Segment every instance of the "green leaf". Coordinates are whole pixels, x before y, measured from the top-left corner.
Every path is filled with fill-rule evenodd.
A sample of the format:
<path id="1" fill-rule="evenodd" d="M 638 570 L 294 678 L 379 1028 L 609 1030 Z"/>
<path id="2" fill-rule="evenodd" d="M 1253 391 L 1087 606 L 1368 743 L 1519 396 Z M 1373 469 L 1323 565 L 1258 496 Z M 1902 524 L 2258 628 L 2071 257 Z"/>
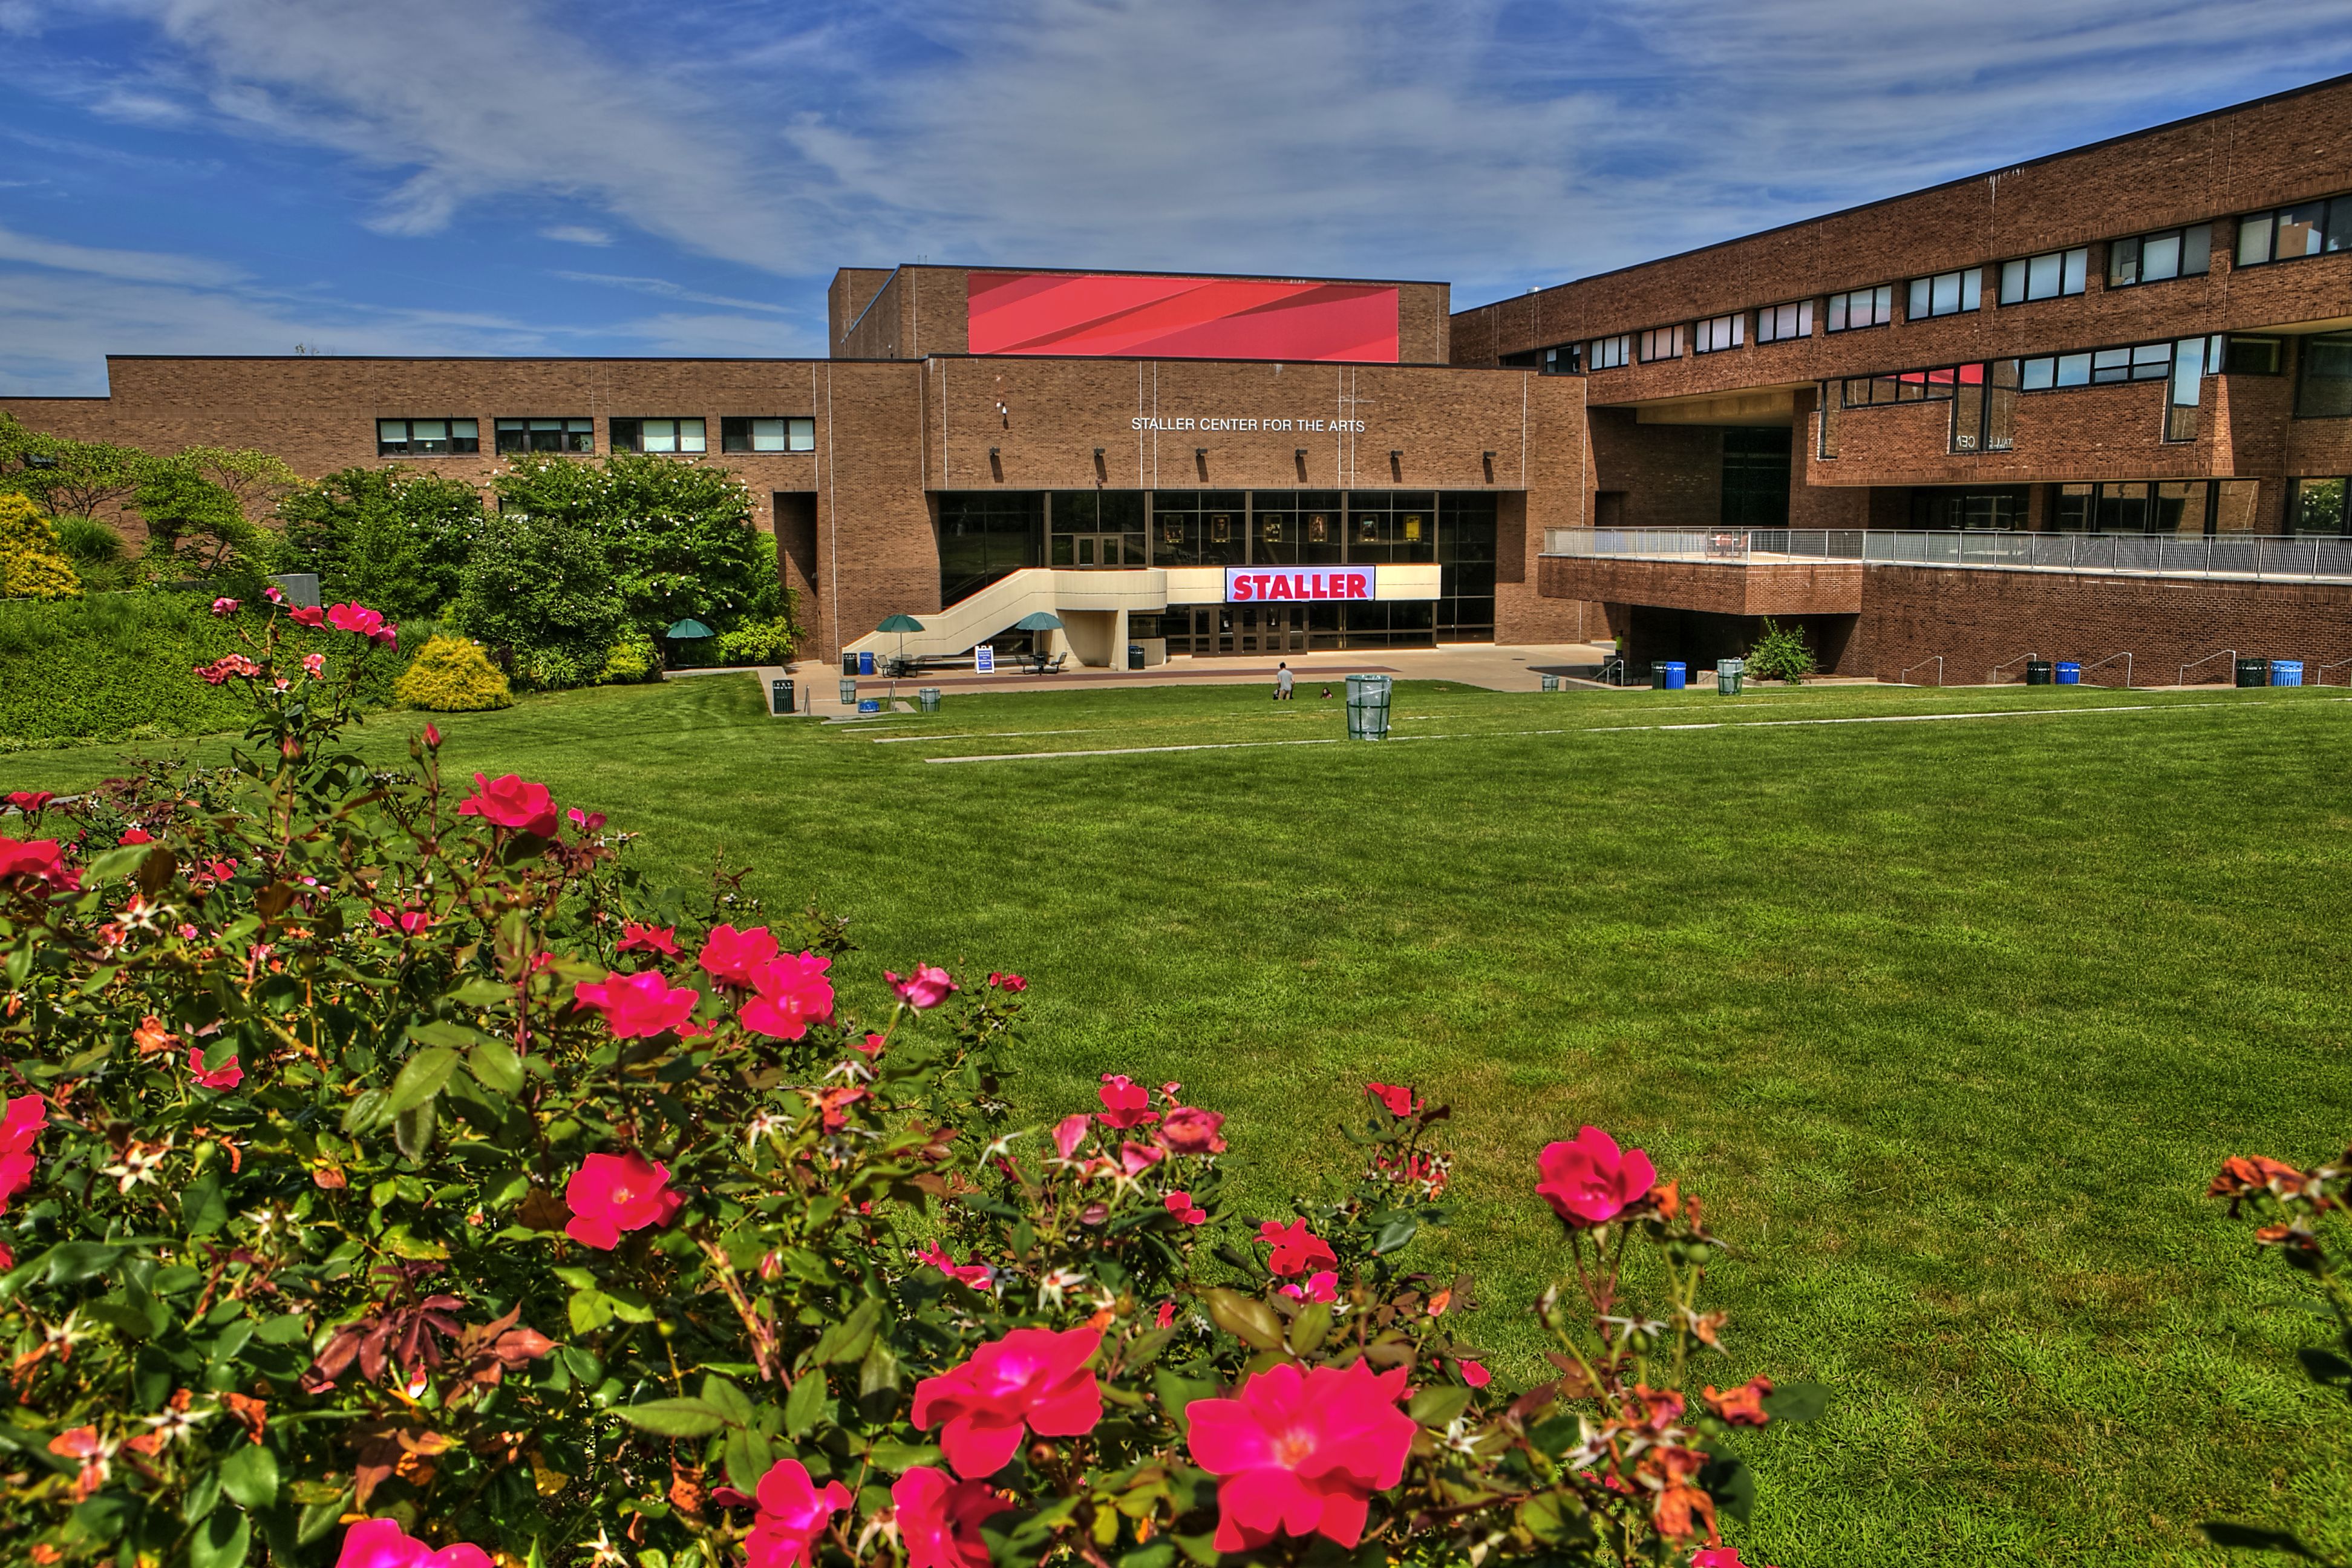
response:
<path id="1" fill-rule="evenodd" d="M 1189 1435 L 1189 1425 L 1185 1415 L 1189 1405 L 1196 1400 L 1214 1395 L 1218 1386 L 1212 1381 L 1186 1377 L 1172 1369 L 1161 1367 L 1153 1373 L 1153 1387 L 1164 1411 Z"/>
<path id="2" fill-rule="evenodd" d="M 870 1457 L 875 1468 L 895 1474 L 920 1466 L 939 1464 L 941 1458 L 941 1450 L 935 1445 L 910 1445 L 886 1438 L 875 1443 Z"/>
<path id="3" fill-rule="evenodd" d="M 184 1522 L 192 1525 L 199 1525 L 215 1511 L 222 1490 L 222 1479 L 218 1469 L 205 1471 L 194 1479 L 183 1498 L 181 1516 Z"/>
<path id="4" fill-rule="evenodd" d="M 1272 1351 L 1282 1345 L 1285 1337 L 1280 1319 L 1266 1303 L 1219 1287 L 1207 1292 L 1207 1303 L 1212 1320 L 1220 1328 L 1258 1350 Z"/>
<path id="5" fill-rule="evenodd" d="M 279 1487 L 279 1472 L 275 1454 L 266 1446 L 248 1444 L 235 1450 L 218 1469 L 223 1489 L 237 1503 L 249 1510 L 264 1510 L 275 1502 Z"/>
<path id="6" fill-rule="evenodd" d="M 1118 1568 L 1169 1568 L 1174 1560 L 1176 1549 L 1171 1542 L 1162 1538 L 1129 1552 L 1118 1558 Z"/>
<path id="7" fill-rule="evenodd" d="M 864 1359 L 880 1322 L 882 1305 L 878 1298 L 866 1297 L 846 1318 L 828 1327 L 811 1353 L 814 1361 L 820 1365 Z"/>
<path id="8" fill-rule="evenodd" d="M 631 1425 L 662 1436 L 681 1438 L 707 1436 L 720 1430 L 726 1423 L 722 1414 L 703 1400 L 696 1398 L 668 1398 L 617 1407 L 615 1413 Z"/>
<path id="9" fill-rule="evenodd" d="M 124 1248 L 87 1241 L 70 1241 L 52 1247 L 37 1261 L 46 1265 L 46 1282 L 51 1286 L 76 1283 L 94 1278 L 114 1266 L 121 1257 Z"/>
<path id="10" fill-rule="evenodd" d="M 459 1050 L 484 1039 L 482 1032 L 468 1026 L 444 1021 L 433 1020 L 411 1025 L 407 1031 L 408 1037 L 421 1045 L 430 1047 Z"/>
<path id="11" fill-rule="evenodd" d="M 861 1400 L 877 1392 L 897 1390 L 900 1381 L 898 1359 L 887 1341 L 877 1335 L 860 1363 L 858 1395 Z"/>
<path id="12" fill-rule="evenodd" d="M 346 1136 L 358 1135 L 375 1126 L 382 1113 L 386 1098 L 385 1091 L 380 1089 L 371 1088 L 361 1092 L 352 1099 L 341 1120 L 341 1131 Z"/>
<path id="13" fill-rule="evenodd" d="M 829 1387 L 822 1370 L 813 1368 L 793 1384 L 784 1406 L 784 1431 L 795 1441 L 809 1433 L 824 1416 L 829 1402 Z"/>
<path id="14" fill-rule="evenodd" d="M 755 1430 L 738 1428 L 730 1432 L 723 1448 L 722 1459 L 730 1483 L 741 1492 L 752 1494 L 773 1462 L 772 1449 L 766 1437 Z"/>
<path id="15" fill-rule="evenodd" d="M 574 1292 L 569 1302 L 569 1318 L 573 1332 L 582 1335 L 593 1333 L 609 1325 L 614 1317 L 613 1303 L 598 1290 L 587 1289 Z"/>
<path id="16" fill-rule="evenodd" d="M 706 1374 L 700 1391 L 702 1402 L 720 1413 L 731 1426 L 749 1426 L 756 1414 L 751 1402 L 742 1391 L 725 1379 L 713 1374 Z"/>
<path id="17" fill-rule="evenodd" d="M 1825 1386 L 1815 1383 L 1801 1383 L 1785 1385 L 1762 1398 L 1761 1405 L 1769 1421 L 1805 1422 L 1818 1418 L 1825 1410 L 1831 1393 Z"/>
<path id="18" fill-rule="evenodd" d="M 224 1227 L 228 1215 L 222 1198 L 222 1184 L 218 1170 L 208 1172 L 182 1194 L 183 1225 L 190 1237 L 213 1234 Z"/>
<path id="19" fill-rule="evenodd" d="M 1717 1454 L 1702 1468 L 1698 1477 L 1699 1483 L 1715 1500 L 1722 1512 L 1744 1523 L 1750 1516 L 1756 1495 L 1756 1484 L 1753 1472 L 1741 1459 Z"/>
<path id="20" fill-rule="evenodd" d="M 242 1510 L 216 1510 L 192 1532 L 188 1544 L 188 1568 L 243 1568 L 251 1545 L 251 1521 Z"/>
<path id="21" fill-rule="evenodd" d="M 1123 1356 L 1123 1364 L 1129 1372 L 1139 1372 L 1151 1366 L 1173 1337 L 1174 1329 L 1151 1330 L 1139 1336 L 1128 1345 Z"/>
<path id="22" fill-rule="evenodd" d="M 511 1047 L 503 1043 L 492 1041 L 475 1046 L 467 1059 L 475 1079 L 495 1093 L 510 1097 L 519 1093 L 523 1086 L 524 1075 L 520 1058 Z"/>
<path id="23" fill-rule="evenodd" d="M 1470 1405 L 1472 1394 L 1470 1389 L 1458 1385 L 1446 1384 L 1424 1388 L 1415 1394 L 1408 1406 L 1408 1413 L 1415 1422 L 1433 1429 L 1442 1429 L 1461 1415 Z"/>
<path id="24" fill-rule="evenodd" d="M 478 977 L 467 980 L 446 994 L 448 999 L 467 1006 L 488 1007 L 513 998 L 514 991 L 512 987 L 498 981 Z"/>
<path id="25" fill-rule="evenodd" d="M 1411 1241 L 1421 1226 L 1418 1215 L 1406 1213 L 1399 1215 L 1383 1225 L 1375 1237 L 1372 1250 L 1377 1255 L 1384 1255 L 1400 1249 Z"/>
<path id="26" fill-rule="evenodd" d="M 436 1101 L 430 1099 L 394 1117 L 394 1142 L 404 1155 L 413 1162 L 422 1164 L 431 1147 L 436 1121 Z"/>
<path id="27" fill-rule="evenodd" d="M 1331 1324 L 1332 1313 L 1329 1303 L 1315 1302 L 1304 1307 L 1291 1323 L 1287 1338 L 1294 1352 L 1303 1357 L 1313 1353 L 1326 1339 Z"/>
<path id="28" fill-rule="evenodd" d="M 636 1323 L 653 1322 L 656 1311 L 651 1303 L 639 1292 L 618 1286 L 608 1286 L 602 1291 L 614 1315 L 626 1321 Z"/>
<path id="29" fill-rule="evenodd" d="M 439 1093 L 460 1061 L 457 1049 L 434 1045 L 412 1057 L 404 1067 L 392 1088 L 388 1107 L 395 1116 L 427 1101 Z"/>

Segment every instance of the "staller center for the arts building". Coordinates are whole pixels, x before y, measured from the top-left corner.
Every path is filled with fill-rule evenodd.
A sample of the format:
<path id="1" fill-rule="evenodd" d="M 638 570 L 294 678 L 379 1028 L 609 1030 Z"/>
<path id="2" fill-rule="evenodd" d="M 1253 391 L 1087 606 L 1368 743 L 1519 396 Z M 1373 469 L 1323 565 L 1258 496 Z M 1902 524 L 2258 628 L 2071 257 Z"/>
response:
<path id="1" fill-rule="evenodd" d="M 1132 642 L 1156 658 L 1466 642 L 1551 643 L 1622 636 L 1633 661 L 1739 652 L 1766 616 L 1801 624 L 1832 672 L 1957 681 L 2015 676 L 2026 654 L 2093 662 L 2130 653 L 2145 684 L 2224 649 L 2306 658 L 2315 679 L 2352 653 L 2352 77 L 1638 266 L 1455 312 L 1445 283 L 908 266 L 840 270 L 829 289 L 830 356 L 821 361 L 109 356 L 110 396 L 0 399 L 30 427 L 165 450 L 197 442 L 275 451 L 303 475 L 390 462 L 482 479 L 512 452 L 702 454 L 750 484 L 820 656 L 831 658 L 898 611 L 923 620 L 908 652 L 957 653 L 1049 609 L 1079 663 L 1109 663 Z M 2227 679 L 2226 659 L 2188 678 Z"/>

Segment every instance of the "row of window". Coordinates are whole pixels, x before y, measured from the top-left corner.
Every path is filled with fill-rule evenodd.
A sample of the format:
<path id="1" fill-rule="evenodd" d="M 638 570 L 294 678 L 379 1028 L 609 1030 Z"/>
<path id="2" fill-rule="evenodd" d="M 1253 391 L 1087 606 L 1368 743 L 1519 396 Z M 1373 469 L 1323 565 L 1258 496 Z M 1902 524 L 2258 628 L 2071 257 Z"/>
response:
<path id="1" fill-rule="evenodd" d="M 470 418 L 381 418 L 377 422 L 378 456 L 446 456 L 479 453 L 479 420 Z M 495 450 L 502 454 L 594 452 L 594 419 L 587 416 L 499 418 L 493 422 Z M 707 421 L 702 417 L 665 416 L 661 417 L 613 417 L 608 420 L 608 448 L 614 452 L 695 454 L 707 452 Z M 724 416 L 720 419 L 722 453 L 798 453 L 814 450 L 813 417 Z"/>
<path id="2" fill-rule="evenodd" d="M 2235 263 L 2242 267 L 2352 249 L 2352 194 L 2247 215 L 2238 219 Z M 2105 286 L 2112 289 L 2210 273 L 2213 225 L 2209 221 L 2109 240 Z M 2089 247 L 2077 247 L 2000 262 L 1996 299 L 2004 306 L 2083 294 L 2086 291 Z M 1553 374 L 1615 368 L 1632 361 L 1625 345 L 1639 337 L 1642 363 L 1679 357 L 1679 327 L 1544 350 L 1539 365 Z M 1980 310 L 1985 268 L 1971 267 L 1908 280 L 1906 321 L 1921 321 Z M 1828 296 L 1824 331 L 1832 333 L 1893 323 L 1893 284 L 1844 291 Z M 1755 340 L 1759 344 L 1812 336 L 1812 300 L 1758 307 Z M 1695 353 L 1739 346 L 1745 311 L 1711 318 L 1694 334 Z M 1665 342 L 1674 334 L 1675 351 L 1650 353 L 1648 344 Z"/>

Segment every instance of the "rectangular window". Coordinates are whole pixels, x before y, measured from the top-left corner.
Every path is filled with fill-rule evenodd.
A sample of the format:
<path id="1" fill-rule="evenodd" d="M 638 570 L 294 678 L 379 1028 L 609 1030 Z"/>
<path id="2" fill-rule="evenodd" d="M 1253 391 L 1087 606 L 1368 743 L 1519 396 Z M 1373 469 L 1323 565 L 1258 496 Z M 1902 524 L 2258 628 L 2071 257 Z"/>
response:
<path id="1" fill-rule="evenodd" d="M 1840 399 L 1832 397 L 1832 392 L 1839 384 L 1824 382 L 1819 384 L 1816 400 L 1818 426 L 1817 442 L 1818 456 L 1823 459 L 1835 459 L 1839 455 L 1839 441 Z"/>
<path id="2" fill-rule="evenodd" d="M 2106 282 L 2110 289 L 2205 273 L 2210 269 L 2210 223 L 2110 241 Z"/>
<path id="3" fill-rule="evenodd" d="M 701 453 L 707 451 L 706 423 L 702 418 L 673 417 L 614 418 L 609 421 L 610 449 L 614 452 L 672 453 Z"/>
<path id="4" fill-rule="evenodd" d="M 478 453 L 478 425 L 476 419 L 439 418 L 436 419 L 378 419 L 378 456 L 438 456 Z"/>
<path id="5" fill-rule="evenodd" d="M 1681 358 L 1682 327 L 1676 325 L 1645 331 L 1640 334 L 1639 357 L 1643 363 Z"/>
<path id="6" fill-rule="evenodd" d="M 2352 417 L 2352 335 L 2306 337 L 2301 343 L 2294 413 L 2297 417 Z"/>
<path id="7" fill-rule="evenodd" d="M 1968 268 L 1913 279 L 1910 284 L 1906 320 L 1917 321 L 1978 310 L 1979 306 L 1982 268 Z"/>
<path id="8" fill-rule="evenodd" d="M 594 448 L 593 417 L 530 417 L 499 418 L 495 423 L 497 452 L 504 454 L 559 452 L 591 453 Z"/>
<path id="9" fill-rule="evenodd" d="M 2207 337 L 2181 340 L 2173 345 L 2169 391 L 2163 438 L 2168 442 L 2194 441 L 2199 435 L 2201 384 L 2209 345 Z"/>
<path id="10" fill-rule="evenodd" d="M 1591 344 L 1590 366 L 1593 371 L 1622 367 L 1630 362 L 1633 339 L 1627 333 L 1597 340 Z"/>
<path id="11" fill-rule="evenodd" d="M 2246 216 L 2239 219 L 2235 262 L 2242 268 L 2352 248 L 2352 197 L 2339 196 L 2332 200 L 2312 200 Z"/>
<path id="12" fill-rule="evenodd" d="M 1699 321 L 1693 329 L 1693 350 L 1700 354 L 1720 352 L 1741 346 L 1743 318 L 1738 312 Z"/>
<path id="13" fill-rule="evenodd" d="M 1811 337 L 1812 333 L 1813 317 L 1812 300 L 1807 300 L 1761 308 L 1757 312 L 1756 340 L 1759 344 Z"/>
<path id="14" fill-rule="evenodd" d="M 2345 519 L 2347 481 L 2342 478 L 2296 479 L 2294 484 L 2289 504 L 2288 525 L 2292 534 L 2337 536 L 2346 531 Z"/>
<path id="15" fill-rule="evenodd" d="M 2228 338 L 2223 367 L 2227 374 L 2275 375 L 2281 371 L 2281 341 L 2275 338 L 2250 337 L 2232 334 Z"/>
<path id="16" fill-rule="evenodd" d="M 2047 299 L 2084 294 L 2086 286 L 2087 247 L 2080 247 L 2004 262 L 2000 275 L 1999 302 L 2004 306 Z"/>
<path id="17" fill-rule="evenodd" d="M 721 419 L 722 451 L 731 453 L 802 453 L 814 451 L 814 418 L 728 416 Z"/>
<path id="18" fill-rule="evenodd" d="M 1882 285 L 1873 289 L 1863 289 L 1829 296 L 1826 331 L 1836 332 L 1886 324 L 1892 321 L 1892 285 Z"/>
<path id="19" fill-rule="evenodd" d="M 1581 372 L 1581 344 L 1570 343 L 1544 349 L 1539 363 L 1540 373 L 1546 374 L 1574 374 Z"/>

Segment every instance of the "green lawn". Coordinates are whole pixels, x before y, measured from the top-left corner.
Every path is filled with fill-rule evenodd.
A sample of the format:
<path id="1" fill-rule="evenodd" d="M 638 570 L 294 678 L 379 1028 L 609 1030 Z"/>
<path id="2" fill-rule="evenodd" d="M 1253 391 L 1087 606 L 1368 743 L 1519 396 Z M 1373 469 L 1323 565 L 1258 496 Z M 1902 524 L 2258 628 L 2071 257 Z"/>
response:
<path id="1" fill-rule="evenodd" d="M 859 730 L 762 718 L 751 681 L 713 677 L 656 688 L 602 689 L 445 722 L 452 767 L 522 772 L 635 829 L 681 881 L 718 853 L 761 865 L 753 890 L 849 914 L 863 950 L 842 967 L 870 1005 L 881 969 L 925 960 L 1023 972 L 1035 983 L 1023 1099 L 1040 1116 L 1085 1101 L 1102 1070 L 1185 1081 L 1199 1102 L 1233 1113 L 1234 1156 L 1262 1199 L 1337 1179 L 1343 1156 L 1325 1136 L 1366 1079 L 1411 1079 L 1455 1107 L 1460 1208 L 1434 1263 L 1474 1269 L 1498 1368 L 1527 1382 L 1539 1374 L 1522 1307 L 1560 1257 L 1530 1174 L 1539 1144 L 1596 1121 L 1701 1192 L 1737 1253 L 1713 1277 L 1736 1353 L 1715 1379 L 1818 1377 L 1839 1391 L 1830 1417 L 1752 1444 L 1763 1487 L 1748 1560 L 1785 1564 L 2217 1563 L 2192 1527 L 2211 1515 L 2299 1525 L 2339 1552 L 2352 1548 L 2352 1422 L 2294 1372 L 2290 1351 L 2315 1332 L 2290 1276 L 2200 1194 L 2221 1157 L 2242 1150 L 2307 1162 L 2341 1151 L 2352 1128 L 2344 979 L 2352 702 L 2326 691 L 1900 690 L 1508 695 L 1416 683 L 1398 688 L 1399 743 L 1292 745 L 1340 733 L 1337 701 L 1275 709 L 1260 688 L 959 697 L 937 718 Z M 110 751 L 0 757 L 6 788 L 73 786 L 109 771 Z M 1927 722 L 1628 728 L 2031 709 L 2050 713 Z M 1199 744 L 1232 748 L 949 765 L 935 756 Z M 394 715 L 366 731 L 389 761 L 417 721 Z"/>

